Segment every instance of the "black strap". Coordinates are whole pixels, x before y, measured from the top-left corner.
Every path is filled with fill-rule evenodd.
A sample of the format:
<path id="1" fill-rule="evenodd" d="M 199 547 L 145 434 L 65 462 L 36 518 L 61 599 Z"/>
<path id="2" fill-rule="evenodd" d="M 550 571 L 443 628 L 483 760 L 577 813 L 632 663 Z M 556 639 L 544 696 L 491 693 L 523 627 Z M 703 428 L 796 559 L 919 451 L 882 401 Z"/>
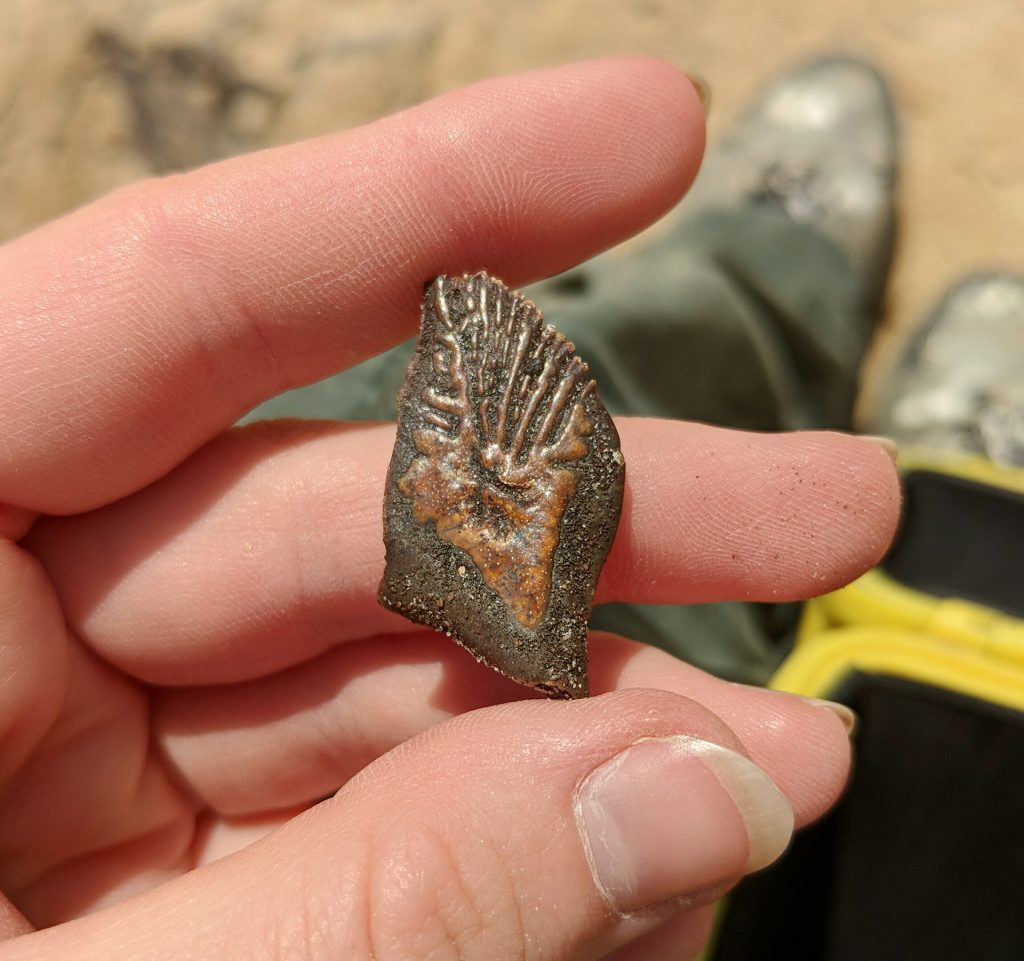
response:
<path id="1" fill-rule="evenodd" d="M 1024 494 L 933 471 L 915 470 L 904 475 L 905 507 L 902 523 L 892 548 L 880 565 L 892 578 L 907 586 L 940 598 L 956 597 L 982 604 L 1015 616 L 1024 617 Z"/>

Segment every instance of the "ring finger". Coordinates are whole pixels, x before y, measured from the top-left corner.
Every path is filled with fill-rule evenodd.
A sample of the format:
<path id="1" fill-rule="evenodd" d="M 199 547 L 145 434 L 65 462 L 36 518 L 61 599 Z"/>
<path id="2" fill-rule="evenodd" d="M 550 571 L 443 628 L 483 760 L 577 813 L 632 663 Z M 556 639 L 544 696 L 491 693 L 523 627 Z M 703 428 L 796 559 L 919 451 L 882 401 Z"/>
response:
<path id="1" fill-rule="evenodd" d="M 152 488 L 85 516 L 41 521 L 27 541 L 52 578 L 71 627 L 103 657 L 139 679 L 162 685 L 225 683 L 263 676 L 317 656 L 339 643 L 384 632 L 405 632 L 411 625 L 378 606 L 375 593 L 384 563 L 380 504 L 394 427 L 273 422 L 227 433 Z M 759 435 L 666 421 L 621 420 L 619 424 L 628 473 L 623 518 L 599 588 L 599 599 L 650 603 L 689 603 L 733 599 L 789 601 L 846 584 L 877 560 L 893 534 L 899 499 L 895 470 L 881 447 L 861 439 L 830 433 Z"/>
<path id="2" fill-rule="evenodd" d="M 484 667 L 437 633 L 417 632 L 351 643 L 278 675 L 240 684 L 158 691 L 154 712 L 155 735 L 166 757 L 189 788 L 217 813 L 234 817 L 300 805 L 328 796 L 370 762 L 406 740 L 457 714 L 526 697 L 525 690 Z M 792 804 L 798 824 L 821 815 L 842 788 L 849 752 L 847 733 L 835 712 L 795 696 L 723 682 L 653 648 L 612 635 L 594 633 L 591 642 L 591 677 L 594 694 L 633 688 L 654 688 L 689 697 L 717 715 L 735 732 L 752 759 L 772 777 Z"/>

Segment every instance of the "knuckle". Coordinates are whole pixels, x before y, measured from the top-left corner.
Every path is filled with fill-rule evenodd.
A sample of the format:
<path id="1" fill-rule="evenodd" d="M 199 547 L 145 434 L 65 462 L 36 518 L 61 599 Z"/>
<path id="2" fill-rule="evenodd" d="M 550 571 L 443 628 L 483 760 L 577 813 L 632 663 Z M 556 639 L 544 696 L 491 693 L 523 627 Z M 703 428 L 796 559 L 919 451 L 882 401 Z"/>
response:
<path id="1" fill-rule="evenodd" d="M 492 845 L 459 843 L 427 823 L 405 821 L 382 833 L 372 853 L 368 878 L 365 920 L 370 957 L 377 961 L 491 961 L 525 958 L 526 939 L 516 892 L 498 851 Z"/>
<path id="2" fill-rule="evenodd" d="M 233 282 L 235 260 L 245 260 L 238 249 L 237 230 L 215 201 L 206 199 L 186 173 L 164 178 L 146 180 L 121 188 L 111 199 L 123 225 L 123 255 L 133 276 L 146 278 L 148 287 L 136 295 L 147 302 L 150 309 L 139 312 L 142 318 L 152 313 L 151 304 L 160 302 L 161 339 L 167 336 L 168 327 L 187 343 L 188 352 L 207 377 L 232 396 L 243 386 L 234 382 L 233 370 L 243 372 L 243 383 L 266 382 L 276 384 L 281 375 L 279 357 L 260 312 L 249 305 L 240 286 Z M 238 363 L 224 364 L 226 353 L 232 354 Z"/>
<path id="3" fill-rule="evenodd" d="M 138 272 L 153 279 L 162 286 L 161 295 L 173 295 L 176 307 L 191 315 L 205 311 L 211 305 L 203 302 L 208 291 L 204 258 L 198 253 L 203 247 L 201 240 L 203 228 L 197 205 L 190 197 L 190 192 L 185 186 L 185 174 L 168 178 L 144 180 L 124 187 L 110 198 L 116 215 L 120 215 L 124 236 L 124 250 L 129 259 L 148 269 Z"/>

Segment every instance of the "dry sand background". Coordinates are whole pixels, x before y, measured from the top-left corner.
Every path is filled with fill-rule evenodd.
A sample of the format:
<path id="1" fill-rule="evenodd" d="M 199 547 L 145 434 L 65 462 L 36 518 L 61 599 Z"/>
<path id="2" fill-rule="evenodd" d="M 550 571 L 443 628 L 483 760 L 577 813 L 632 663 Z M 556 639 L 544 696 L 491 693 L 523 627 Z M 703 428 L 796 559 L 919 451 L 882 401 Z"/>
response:
<path id="1" fill-rule="evenodd" d="M 890 78 L 902 123 L 901 235 L 883 330 L 904 327 L 964 271 L 986 265 L 1024 269 L 1024 8 L 1023 0 L 621 0 L 501 0 L 418 0 L 0 0 L 4 27 L 0 51 L 0 239 L 6 239 L 129 180 L 356 124 L 484 76 L 612 52 L 639 52 L 659 56 L 706 77 L 713 89 L 712 140 L 764 80 L 807 56 L 839 49 L 868 57 Z"/>

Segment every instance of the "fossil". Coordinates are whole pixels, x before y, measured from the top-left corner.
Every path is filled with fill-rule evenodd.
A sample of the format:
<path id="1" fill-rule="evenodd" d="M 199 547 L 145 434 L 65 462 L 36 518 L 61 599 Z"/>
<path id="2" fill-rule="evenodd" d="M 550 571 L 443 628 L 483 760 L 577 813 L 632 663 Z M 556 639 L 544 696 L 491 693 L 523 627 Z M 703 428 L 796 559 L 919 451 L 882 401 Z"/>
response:
<path id="1" fill-rule="evenodd" d="M 440 276 L 428 286 L 422 307 L 420 338 L 398 398 L 398 432 L 388 476 L 384 512 L 387 564 L 378 595 L 381 603 L 416 622 L 444 631 L 485 663 L 520 682 L 562 698 L 587 695 L 587 626 L 597 579 L 614 536 L 621 508 L 624 468 L 617 432 L 572 344 L 548 324 L 532 303 L 485 273 L 457 277 Z"/>

